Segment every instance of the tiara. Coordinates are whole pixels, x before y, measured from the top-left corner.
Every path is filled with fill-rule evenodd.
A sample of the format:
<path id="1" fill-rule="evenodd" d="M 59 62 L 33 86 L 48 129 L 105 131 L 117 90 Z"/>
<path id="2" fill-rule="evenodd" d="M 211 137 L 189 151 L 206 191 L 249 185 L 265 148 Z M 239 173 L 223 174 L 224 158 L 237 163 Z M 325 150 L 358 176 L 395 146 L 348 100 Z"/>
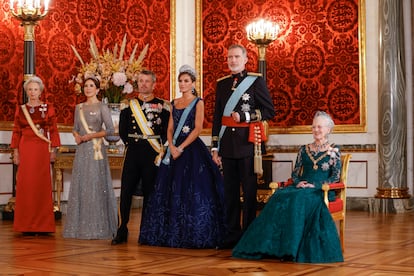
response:
<path id="1" fill-rule="evenodd" d="M 195 77 L 197 76 L 197 73 L 195 69 L 189 65 L 185 64 L 186 65 L 182 65 L 179 69 L 179 73 L 187 73 Z"/>

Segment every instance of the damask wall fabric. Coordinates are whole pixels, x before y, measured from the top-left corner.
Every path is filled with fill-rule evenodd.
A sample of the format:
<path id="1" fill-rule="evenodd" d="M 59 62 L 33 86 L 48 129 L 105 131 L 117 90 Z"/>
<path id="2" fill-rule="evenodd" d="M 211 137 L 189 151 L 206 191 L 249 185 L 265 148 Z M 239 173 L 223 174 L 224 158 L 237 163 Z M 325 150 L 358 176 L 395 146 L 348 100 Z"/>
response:
<path id="1" fill-rule="evenodd" d="M 104 0 L 92 0 L 88 1 L 80 0 L 69 1 L 65 0 L 52 0 L 50 6 L 50 10 L 47 16 L 35 27 L 36 74 L 42 78 L 45 84 L 45 89 L 42 98 L 55 105 L 59 124 L 72 126 L 73 122 L 73 116 L 75 105 L 83 100 L 82 96 L 75 96 L 74 84 L 69 82 L 77 72 L 80 63 L 69 46 L 74 45 L 86 63 L 90 60 L 89 47 L 89 38 L 93 35 L 99 49 L 112 49 L 116 44 L 121 45 L 123 37 L 127 35 L 127 47 L 125 51 L 126 56 L 130 55 L 135 44 L 138 44 L 138 54 L 148 42 L 150 48 L 144 61 L 144 67 L 153 70 L 157 76 L 156 95 L 163 98 L 170 99 L 170 1 L 148 0 L 122 0 L 118 1 Z M 9 1 L 2 1 L 0 5 L 0 34 L 2 38 L 0 42 L 0 121 L 13 121 L 14 113 L 16 104 L 22 102 L 23 64 L 23 40 L 24 32 L 18 20 L 12 17 L 9 11 Z"/>
<path id="2" fill-rule="evenodd" d="M 203 94 L 206 106 L 205 127 L 211 128 L 216 80 L 228 73 L 226 58 L 228 45 L 241 42 L 248 50 L 249 60 L 247 70 L 258 72 L 258 56 L 257 47 L 246 39 L 245 26 L 260 17 L 277 22 L 282 29 L 279 38 L 268 46 L 266 54 L 267 66 L 267 80 L 277 114 L 270 126 L 283 127 L 310 125 L 315 110 L 324 110 L 333 115 L 336 125 L 359 125 L 361 120 L 358 12 L 358 0 L 314 1 L 284 0 L 200 0 L 202 4 L 203 68 Z M 72 125 L 74 106 L 83 99 L 76 96 L 72 86 L 69 82 L 76 73 L 79 62 L 69 47 L 72 43 L 85 60 L 89 60 L 89 37 L 93 34 L 100 49 L 105 48 L 113 49 L 115 43 L 121 44 L 123 36 L 127 34 L 127 56 L 137 42 L 139 51 L 149 42 L 149 51 L 144 62 L 144 67 L 154 70 L 158 79 L 155 94 L 168 100 L 170 93 L 170 1 L 160 0 L 125 0 L 115 1 L 107 0 L 75 1 L 52 0 L 48 16 L 39 22 L 35 30 L 36 50 L 36 73 L 44 80 L 46 87 L 43 97 L 56 106 L 59 125 Z M 19 21 L 13 18 L 9 11 L 9 1 L 2 1 L 0 5 L 0 83 L 0 122 L 13 120 L 15 104 L 21 102 L 23 75 L 23 30 Z"/>
<path id="3" fill-rule="evenodd" d="M 334 1 L 318 0 L 292 1 L 280 0 L 269 1 L 261 0 L 240 0 L 232 1 L 211 0 L 202 2 L 203 38 L 203 90 L 206 106 L 205 127 L 211 127 L 212 122 L 216 80 L 229 72 L 226 59 L 228 45 L 239 43 L 247 47 L 249 60 L 247 66 L 248 71 L 258 72 L 258 51 L 256 45 L 247 40 L 245 28 L 250 22 L 263 18 L 278 23 L 280 27 L 280 35 L 266 50 L 267 71 L 266 78 L 276 111 L 276 115 L 273 121 L 269 122 L 271 127 L 284 127 L 310 125 L 316 109 L 329 112 L 337 125 L 359 125 L 361 120 L 360 103 L 360 85 L 358 11 L 358 0 L 340 0 Z"/>

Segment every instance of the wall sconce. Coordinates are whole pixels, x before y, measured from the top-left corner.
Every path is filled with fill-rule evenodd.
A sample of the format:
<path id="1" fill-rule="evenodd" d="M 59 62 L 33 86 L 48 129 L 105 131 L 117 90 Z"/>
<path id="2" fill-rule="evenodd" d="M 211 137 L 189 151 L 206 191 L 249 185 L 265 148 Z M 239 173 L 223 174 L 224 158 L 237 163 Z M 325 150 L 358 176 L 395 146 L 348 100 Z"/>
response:
<path id="1" fill-rule="evenodd" d="M 10 11 L 13 16 L 20 21 L 22 26 L 24 27 L 24 80 L 26 80 L 31 76 L 35 75 L 35 49 L 34 28 L 38 21 L 42 19 L 47 15 L 49 8 L 49 0 L 16 0 L 10 0 Z M 23 102 L 27 102 L 27 98 L 23 90 Z"/>
<path id="2" fill-rule="evenodd" d="M 258 20 L 247 25 L 246 29 L 247 35 L 248 40 L 254 43 L 258 47 L 259 59 L 259 71 L 266 80 L 266 49 L 268 45 L 276 39 L 279 32 L 279 25 L 263 19 Z"/>

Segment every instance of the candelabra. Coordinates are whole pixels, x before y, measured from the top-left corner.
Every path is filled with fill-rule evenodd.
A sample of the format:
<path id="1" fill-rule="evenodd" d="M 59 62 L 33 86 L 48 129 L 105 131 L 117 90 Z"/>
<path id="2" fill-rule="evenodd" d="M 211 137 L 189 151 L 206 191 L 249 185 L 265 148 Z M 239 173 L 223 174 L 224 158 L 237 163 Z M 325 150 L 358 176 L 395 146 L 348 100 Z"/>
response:
<path id="1" fill-rule="evenodd" d="M 49 8 L 49 0 L 16 0 L 10 0 L 10 11 L 13 16 L 19 20 L 24 28 L 24 80 L 26 80 L 31 76 L 35 75 L 35 43 L 34 28 L 38 21 L 42 19 L 47 15 Z M 27 102 L 27 98 L 23 90 L 23 102 Z"/>
<path id="2" fill-rule="evenodd" d="M 38 21 L 42 19 L 47 15 L 49 6 L 49 0 L 16 0 L 18 1 L 10 0 L 10 11 L 13 16 L 19 20 L 24 28 L 24 81 L 35 74 L 35 49 L 34 28 Z M 9 200 L 7 205 L 3 213 L 3 218 L 13 219 L 13 214 L 15 203 L 15 198 L 16 188 L 15 177 L 13 177 L 13 195 Z M 22 97 L 23 103 L 27 102 L 27 96 L 22 88 Z M 61 213 L 57 210 L 55 213 L 55 217 L 59 217 Z M 17 169 L 17 168 L 14 164 L 14 175 Z M 43 5 L 40 3 L 43 2 Z"/>
<path id="3" fill-rule="evenodd" d="M 247 36 L 248 40 L 256 44 L 258 48 L 259 60 L 259 71 L 266 80 L 266 49 L 268 45 L 276 39 L 279 32 L 279 25 L 265 20 L 261 19 L 251 23 L 246 27 Z"/>

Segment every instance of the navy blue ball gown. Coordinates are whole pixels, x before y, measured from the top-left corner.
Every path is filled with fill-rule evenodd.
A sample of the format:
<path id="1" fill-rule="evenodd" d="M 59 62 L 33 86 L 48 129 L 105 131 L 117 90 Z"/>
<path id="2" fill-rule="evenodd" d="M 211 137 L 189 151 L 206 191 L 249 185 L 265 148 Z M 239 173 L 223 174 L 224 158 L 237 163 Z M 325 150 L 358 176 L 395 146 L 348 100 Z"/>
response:
<path id="1" fill-rule="evenodd" d="M 328 152 L 310 153 L 308 146 L 301 146 L 292 175 L 293 184 L 287 187 L 278 189 L 265 206 L 259 215 L 248 228 L 232 252 L 233 257 L 251 259 L 272 258 L 303 263 L 320 263 L 343 262 L 343 256 L 336 226 L 323 199 L 322 184 L 326 182 L 330 183 L 339 181 L 341 164 L 339 150 L 332 155 Z M 315 184 L 315 188 L 295 188 L 301 180 L 306 180 L 310 183 Z"/>
<path id="2" fill-rule="evenodd" d="M 143 211 L 140 230 L 139 243 L 145 245 L 185 248 L 214 248 L 221 244 L 225 232 L 224 219 L 223 179 L 218 167 L 212 160 L 211 154 L 201 139 L 198 138 L 187 147 L 179 158 L 175 160 L 171 159 L 169 166 L 162 162 L 159 168 L 154 191 L 149 197 L 147 204 Z M 180 145 L 195 127 L 195 105 L 189 114 L 175 145 Z M 176 128 L 184 109 L 176 109 L 173 102 L 173 109 L 174 129 Z"/>

